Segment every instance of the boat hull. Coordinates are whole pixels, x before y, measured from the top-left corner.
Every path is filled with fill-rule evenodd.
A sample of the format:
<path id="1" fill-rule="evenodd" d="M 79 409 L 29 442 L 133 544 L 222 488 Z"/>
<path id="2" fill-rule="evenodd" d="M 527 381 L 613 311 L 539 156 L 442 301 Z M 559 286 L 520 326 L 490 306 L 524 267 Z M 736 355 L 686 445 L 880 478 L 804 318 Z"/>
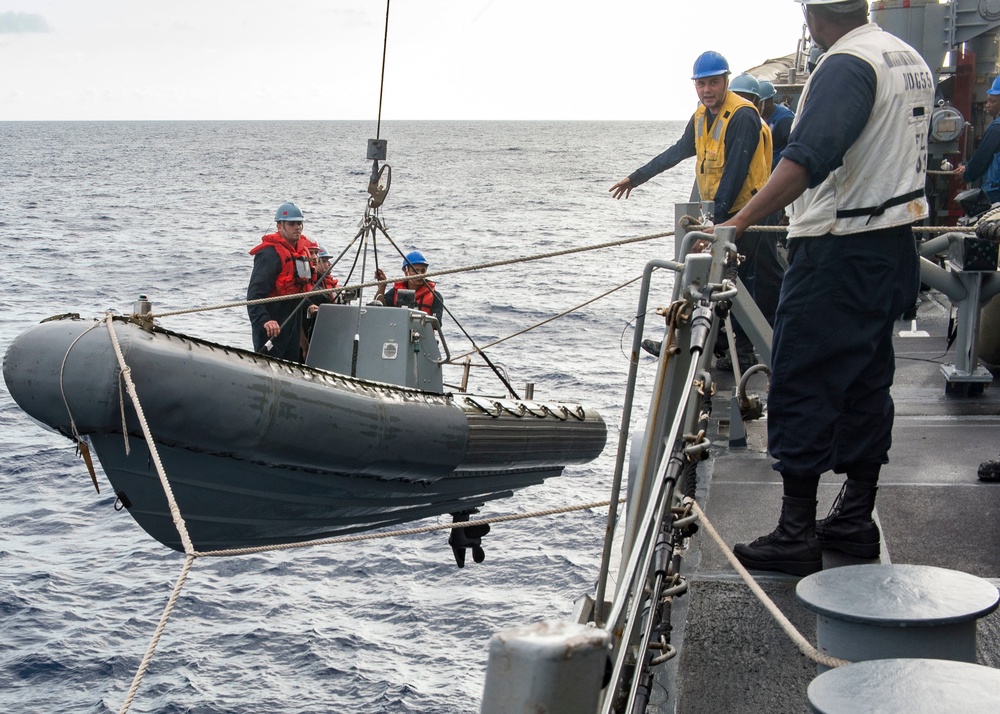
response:
<path id="1" fill-rule="evenodd" d="M 494 499 L 509 497 L 514 490 L 541 483 L 544 479 L 560 475 L 562 467 L 515 470 L 457 472 L 431 482 L 397 479 L 389 480 L 247 462 L 230 457 L 210 455 L 158 444 L 157 450 L 192 543 L 197 550 L 205 551 L 285 544 L 339 536 L 472 509 Z M 90 437 L 108 480 L 137 523 L 154 539 L 180 552 L 184 549 L 145 440 L 130 437 L 130 453 L 126 454 L 121 434 L 108 434 Z"/>
<path id="2" fill-rule="evenodd" d="M 599 415 L 578 405 L 546 404 L 463 395 L 438 394 L 356 379 L 195 339 L 147 325 L 116 319 L 113 326 L 164 470 L 195 548 L 202 551 L 298 542 L 393 525 L 435 515 L 465 511 L 562 473 L 565 465 L 593 460 L 604 447 L 607 429 Z M 120 384 L 121 372 L 106 325 L 67 316 L 40 324 L 18 337 L 4 356 L 4 376 L 13 398 L 29 415 L 65 436 L 89 438 L 117 495 L 143 529 L 161 543 L 180 550 L 182 546 L 135 407 Z"/>

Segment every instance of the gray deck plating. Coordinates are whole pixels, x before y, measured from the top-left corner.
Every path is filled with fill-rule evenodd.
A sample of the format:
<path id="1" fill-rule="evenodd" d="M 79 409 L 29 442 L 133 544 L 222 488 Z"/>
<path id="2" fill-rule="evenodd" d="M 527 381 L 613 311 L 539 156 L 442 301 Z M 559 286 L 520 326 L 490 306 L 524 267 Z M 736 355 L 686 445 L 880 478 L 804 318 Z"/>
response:
<path id="1" fill-rule="evenodd" d="M 947 309 L 934 297 L 923 296 L 917 326 L 931 337 L 896 337 L 897 372 L 893 391 L 896 413 L 891 461 L 882 471 L 877 514 L 883 533 L 883 561 L 932 565 L 964 571 L 994 581 L 1000 578 L 1000 484 L 981 483 L 976 476 L 978 464 L 1000 453 L 1000 384 L 995 384 L 978 397 L 948 397 L 939 364 L 953 362 L 953 353 L 946 353 Z M 655 711 L 690 713 L 808 712 L 806 688 L 816 675 L 815 663 L 802 656 L 708 538 L 701 533 L 694 538 L 684 567 L 691 581 L 691 591 L 675 605 L 674 640 L 681 648 L 676 663 L 669 663 L 657 681 Z M 766 453 L 764 421 L 748 424 L 748 448 L 734 451 L 727 448 L 728 391 L 720 388 L 714 404 L 715 448 L 700 472 L 699 501 L 727 544 L 749 541 L 773 528 L 780 505 L 781 483 Z M 793 589 L 798 579 L 780 575 L 761 575 L 759 583 L 808 640 L 815 643 L 815 615 L 798 602 Z M 1000 668 L 1000 614 L 995 613 L 978 622 L 978 659 L 981 664 Z M 829 473 L 821 481 L 819 511 L 824 514 L 839 491 L 841 480 Z M 824 567 L 867 562 L 825 552 Z M 896 330 L 910 330 L 910 322 L 899 322 Z"/>

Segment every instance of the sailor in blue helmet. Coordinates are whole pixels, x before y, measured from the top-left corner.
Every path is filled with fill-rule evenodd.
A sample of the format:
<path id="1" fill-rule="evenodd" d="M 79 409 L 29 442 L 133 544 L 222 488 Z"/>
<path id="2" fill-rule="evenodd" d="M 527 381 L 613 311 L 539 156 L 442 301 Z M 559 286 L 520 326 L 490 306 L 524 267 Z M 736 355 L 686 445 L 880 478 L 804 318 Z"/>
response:
<path id="1" fill-rule="evenodd" d="M 721 223 L 734 215 L 762 188 L 770 174 L 772 155 L 770 131 L 762 121 L 755 105 L 729 90 L 729 62 L 716 51 L 705 51 L 694 61 L 692 79 L 700 104 L 676 143 L 646 164 L 612 186 L 610 191 L 615 199 L 628 198 L 632 190 L 687 158 L 696 157 L 695 173 L 700 199 L 714 201 L 714 222 Z M 739 251 L 745 258 L 739 267 L 739 277 L 769 323 L 773 323 L 783 269 L 778 257 L 775 234 L 749 233 L 740 240 Z M 756 362 L 752 344 L 737 324 L 735 329 L 739 362 L 744 371 Z M 730 369 L 726 358 L 716 367 Z M 655 353 L 655 347 L 644 341 L 644 348 Z M 763 223 L 777 223 L 777 215 Z"/>
<path id="2" fill-rule="evenodd" d="M 826 50 L 804 88 L 788 144 L 768 183 L 727 224 L 740 233 L 763 217 L 790 204 L 788 261 L 774 327 L 770 386 L 767 405 L 768 448 L 782 479 L 783 499 L 777 527 L 770 533 L 733 549 L 745 567 L 804 575 L 822 569 L 822 549 L 839 550 L 860 558 L 876 558 L 880 551 L 880 530 L 872 518 L 880 470 L 889 459 L 894 409 L 890 392 L 895 368 L 892 337 L 895 320 L 914 304 L 919 286 L 919 263 L 912 226 L 929 215 L 925 191 L 929 121 L 935 93 L 934 76 L 917 50 L 868 21 L 866 0 L 796 0 L 802 4 L 813 41 Z M 828 516 L 817 523 L 817 489 L 822 473 L 846 474 L 842 492 Z"/>
<path id="3" fill-rule="evenodd" d="M 967 165 L 960 165 L 955 172 L 961 175 L 964 182 L 971 183 L 982 177 L 982 188 L 993 203 L 1000 201 L 1000 118 L 1000 77 L 996 77 L 986 95 L 985 110 L 993 120 L 988 126 L 979 144 Z"/>
<path id="4" fill-rule="evenodd" d="M 775 102 L 776 89 L 770 81 L 761 80 L 759 84 L 761 104 L 760 108 L 762 117 L 767 123 L 771 131 L 773 156 L 772 165 L 772 172 L 779 160 L 782 152 L 787 144 L 795 114 L 787 106 Z"/>
<path id="5" fill-rule="evenodd" d="M 753 104 L 759 111 L 760 107 L 760 82 L 752 75 L 745 73 L 734 78 L 730 84 L 730 89 L 742 98 Z"/>
<path id="6" fill-rule="evenodd" d="M 280 205 L 275 216 L 276 231 L 263 237 L 259 245 L 249 251 L 254 257 L 254 264 L 247 291 L 247 300 L 290 295 L 311 291 L 313 278 L 310 249 L 314 244 L 302 234 L 303 224 L 303 213 L 294 203 L 288 202 Z M 291 361 L 302 362 L 305 343 L 302 318 L 301 299 L 290 299 L 246 306 L 252 324 L 254 349 L 259 352 Z"/>
<path id="7" fill-rule="evenodd" d="M 375 270 L 375 279 L 381 281 L 377 289 L 375 300 L 387 306 L 401 306 L 399 291 L 404 290 L 414 291 L 414 306 L 441 321 L 443 316 L 444 301 L 434 282 L 426 279 L 422 276 L 428 271 L 428 262 L 420 250 L 413 250 L 404 257 L 402 269 L 406 279 L 395 283 L 392 288 L 386 289 L 386 274 L 380 269 Z"/>

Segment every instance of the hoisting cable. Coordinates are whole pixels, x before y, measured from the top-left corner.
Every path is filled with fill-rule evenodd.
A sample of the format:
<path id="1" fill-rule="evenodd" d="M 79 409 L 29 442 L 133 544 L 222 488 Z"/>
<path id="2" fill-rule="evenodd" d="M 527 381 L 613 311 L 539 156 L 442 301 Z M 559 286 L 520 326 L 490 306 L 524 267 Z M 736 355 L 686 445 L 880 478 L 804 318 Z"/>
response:
<path id="1" fill-rule="evenodd" d="M 380 128 L 382 104 L 386 61 L 387 46 L 388 26 L 389 18 L 390 0 L 386 0 L 386 13 L 384 31 L 383 51 L 378 109 L 376 139 L 380 139 Z"/>
<path id="2" fill-rule="evenodd" d="M 345 278 L 345 285 L 349 285 L 351 278 L 354 274 L 360 255 L 360 247 L 359 250 L 355 252 L 351 266 Z M 358 237 L 366 235 L 369 227 L 367 220 L 362 223 L 362 226 L 359 230 Z"/>
<path id="3" fill-rule="evenodd" d="M 361 321 L 363 309 L 363 301 L 359 299 L 356 314 L 356 327 L 352 345 L 351 374 L 352 379 L 357 377 L 357 368 L 360 345 L 360 341 Z M 366 263 L 368 232 L 366 231 L 358 252 L 362 261 L 361 271 L 364 276 Z M 374 229 L 370 232 L 374 237 Z"/>

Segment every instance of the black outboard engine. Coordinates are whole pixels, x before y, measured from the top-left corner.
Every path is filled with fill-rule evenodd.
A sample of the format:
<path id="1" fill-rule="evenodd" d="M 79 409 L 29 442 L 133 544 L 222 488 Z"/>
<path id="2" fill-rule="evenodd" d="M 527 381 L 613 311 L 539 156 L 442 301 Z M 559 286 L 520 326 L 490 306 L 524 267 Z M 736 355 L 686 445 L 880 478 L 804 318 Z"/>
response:
<path id="1" fill-rule="evenodd" d="M 474 563 L 482 563 L 486 557 L 481 544 L 482 538 L 491 531 L 489 523 L 458 528 L 453 528 L 448 542 L 453 551 L 457 566 L 462 569 L 465 565 L 467 548 L 472 550 Z M 460 513 L 452 513 L 453 523 L 468 522 L 470 514 L 479 513 L 478 508 Z"/>

